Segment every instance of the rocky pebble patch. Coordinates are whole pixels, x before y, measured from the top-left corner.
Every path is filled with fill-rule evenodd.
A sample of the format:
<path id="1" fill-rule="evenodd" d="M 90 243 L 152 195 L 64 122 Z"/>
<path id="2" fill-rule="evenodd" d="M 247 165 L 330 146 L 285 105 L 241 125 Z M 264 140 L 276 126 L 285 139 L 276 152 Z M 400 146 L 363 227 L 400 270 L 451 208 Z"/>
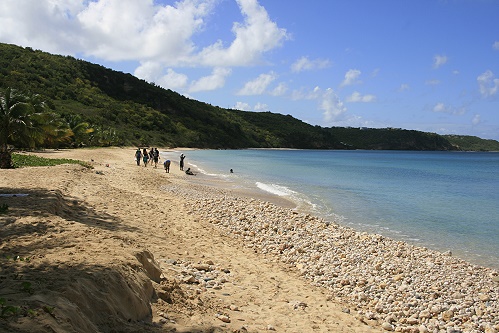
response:
<path id="1" fill-rule="evenodd" d="M 360 232 L 314 216 L 249 198 L 235 197 L 222 189 L 187 187 L 171 187 L 165 190 L 188 198 L 189 202 L 186 207 L 191 213 L 209 222 L 223 233 L 243 240 L 246 246 L 296 270 L 313 285 L 328 288 L 331 299 L 339 300 L 349 307 L 348 311 L 364 322 L 377 325 L 386 331 L 426 333 L 476 332 L 499 333 L 499 274 L 496 270 L 471 264 L 453 256 L 450 252 L 442 253 L 375 234 Z"/>

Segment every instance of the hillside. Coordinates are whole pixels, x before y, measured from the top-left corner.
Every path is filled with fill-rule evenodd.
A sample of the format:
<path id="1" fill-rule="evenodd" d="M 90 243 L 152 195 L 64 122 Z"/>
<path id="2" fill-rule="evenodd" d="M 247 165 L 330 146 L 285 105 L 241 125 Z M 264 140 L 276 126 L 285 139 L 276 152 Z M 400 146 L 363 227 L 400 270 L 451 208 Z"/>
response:
<path id="1" fill-rule="evenodd" d="M 61 56 L 8 44 L 0 44 L 0 88 L 9 87 L 41 95 L 49 104 L 51 109 L 67 120 L 76 119 L 87 122 L 99 133 L 106 133 L 107 138 L 98 142 L 90 136 L 85 144 L 94 145 L 178 146 L 204 148 L 291 148 L 314 149 L 389 149 L 412 150 L 499 150 L 499 141 L 477 139 L 471 141 L 460 136 L 442 136 L 432 133 L 394 129 L 325 128 L 308 124 L 291 116 L 267 112 L 248 112 L 222 108 L 187 98 L 173 91 L 164 89 L 133 76 L 68 56 Z"/>

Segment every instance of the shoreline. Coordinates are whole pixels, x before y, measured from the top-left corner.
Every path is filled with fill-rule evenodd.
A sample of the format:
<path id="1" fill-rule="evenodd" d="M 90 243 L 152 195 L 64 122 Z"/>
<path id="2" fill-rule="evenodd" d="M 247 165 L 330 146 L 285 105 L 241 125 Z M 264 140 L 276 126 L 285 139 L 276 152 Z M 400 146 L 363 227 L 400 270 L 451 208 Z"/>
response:
<path id="1" fill-rule="evenodd" d="M 330 293 L 355 310 L 361 320 L 382 322 L 381 327 L 386 331 L 396 330 L 404 332 L 428 332 L 445 328 L 457 331 L 482 330 L 493 332 L 498 328 L 498 273 L 494 269 L 475 265 L 453 256 L 449 253 L 443 253 L 392 239 L 376 234 L 355 231 L 351 228 L 328 222 L 320 218 L 249 198 L 234 197 L 230 190 L 220 190 L 219 193 L 210 193 L 209 198 L 203 193 L 197 196 L 192 192 L 188 195 L 192 198 L 199 198 L 195 205 L 189 205 L 192 213 L 200 215 L 228 236 L 239 238 L 243 244 L 277 264 L 296 270 L 314 286 L 328 289 Z M 476 314 L 484 314 L 478 308 L 490 311 L 489 323 L 485 325 Z"/>
<path id="2" fill-rule="evenodd" d="M 413 237 L 407 236 L 405 229 L 392 229 L 380 230 L 378 225 L 363 224 L 359 222 L 355 223 L 348 223 L 347 217 L 335 214 L 331 212 L 327 215 L 315 209 L 310 201 L 300 193 L 295 191 L 302 198 L 298 199 L 285 195 L 280 195 L 269 190 L 257 187 L 254 183 L 259 181 L 255 178 L 249 183 L 235 179 L 229 179 L 220 171 L 215 171 L 215 175 L 203 173 L 194 182 L 232 191 L 235 195 L 247 197 L 252 197 L 271 202 L 279 206 L 318 216 L 330 222 L 339 224 L 343 226 L 351 228 L 359 232 L 366 232 L 370 234 L 379 234 L 397 241 L 401 241 L 417 247 L 421 247 L 428 248 L 437 252 L 450 252 L 455 256 L 474 265 L 481 266 L 496 270 L 499 270 L 499 256 L 492 256 L 488 253 L 474 252 L 465 247 L 452 247 L 449 242 L 444 242 L 439 244 L 440 239 L 435 239 L 429 240 L 424 238 L 420 239 L 413 232 Z M 183 147 L 173 151 L 179 154 L 183 151 L 188 151 L 193 149 L 184 150 Z M 262 149 L 265 150 L 294 150 L 292 149 Z M 198 168 L 197 172 L 201 172 Z M 198 166 L 203 168 L 203 165 Z"/>
<path id="3" fill-rule="evenodd" d="M 176 328 L 186 328 L 200 322 L 228 331 L 242 328 L 254 332 L 273 330 L 286 332 L 323 331 L 367 332 L 380 331 L 420 332 L 461 331 L 493 332 L 499 330 L 499 278 L 496 270 L 470 264 L 454 257 L 377 235 L 364 233 L 279 205 L 264 195 L 254 198 L 255 193 L 241 193 L 204 183 L 178 170 L 178 162 L 172 161 L 171 174 L 166 174 L 158 164 L 158 169 L 132 166 L 133 148 L 107 148 L 94 150 L 80 150 L 43 153 L 44 157 L 76 156 L 85 161 L 94 159 L 95 170 L 84 170 L 77 166 L 11 170 L 1 176 L 3 183 L 17 190 L 40 188 L 59 191 L 58 200 L 48 202 L 47 211 L 63 219 L 56 227 L 60 234 L 48 234 L 47 242 L 70 232 L 85 232 L 85 241 L 93 244 L 92 250 L 80 245 L 81 259 L 78 251 L 54 250 L 53 255 L 61 261 L 72 260 L 84 263 L 90 260 L 102 260 L 102 265 L 124 260 L 110 254 L 123 252 L 122 256 L 133 262 L 135 257 L 130 258 L 130 252 L 146 247 L 161 268 L 164 279 L 151 285 L 161 297 L 169 289 L 165 302 L 151 303 L 153 328 L 165 328 L 174 319 Z M 0 252 L 14 247 L 17 238 L 9 234 Z M 174 292 L 177 287 L 192 298 L 174 300 Z M 12 205 L 14 215 L 21 211 L 12 198 L 0 198 Z M 187 306 L 189 315 L 175 317 L 175 305 L 180 310 Z M 92 211 L 71 211 L 76 204 L 91 207 Z M 29 215 L 26 219 L 41 227 L 40 217 Z M 71 197 L 64 208 L 57 204 L 67 196 Z M 37 255 L 43 258 L 53 253 L 50 248 Z M 94 236 L 86 233 L 97 228 L 101 231 Z M 21 219 L 1 226 L 14 227 Z M 41 195 L 36 204 L 44 206 Z M 89 215 L 96 216 L 91 220 L 81 218 Z M 51 174 L 61 181 L 48 179 Z M 88 256 L 99 252 L 103 257 Z M 36 241 L 24 237 L 23 242 Z M 109 224 L 109 231 L 101 229 Z M 108 235 L 99 239 L 98 234 Z"/>

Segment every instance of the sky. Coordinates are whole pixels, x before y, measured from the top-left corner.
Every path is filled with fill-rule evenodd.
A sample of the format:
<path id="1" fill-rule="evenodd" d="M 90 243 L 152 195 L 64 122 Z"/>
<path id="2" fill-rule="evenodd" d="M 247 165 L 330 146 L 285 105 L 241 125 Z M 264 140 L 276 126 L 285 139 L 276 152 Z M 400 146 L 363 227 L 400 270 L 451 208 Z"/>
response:
<path id="1" fill-rule="evenodd" d="M 474 135 L 482 138 L 499 140 L 499 0 L 178 0 L 0 0 L 0 42 L 18 45 L 55 54 L 68 55 L 132 75 L 191 98 L 217 106 L 248 111 L 268 111 L 292 116 L 313 125 L 382 128 L 390 127 L 448 134 Z"/>

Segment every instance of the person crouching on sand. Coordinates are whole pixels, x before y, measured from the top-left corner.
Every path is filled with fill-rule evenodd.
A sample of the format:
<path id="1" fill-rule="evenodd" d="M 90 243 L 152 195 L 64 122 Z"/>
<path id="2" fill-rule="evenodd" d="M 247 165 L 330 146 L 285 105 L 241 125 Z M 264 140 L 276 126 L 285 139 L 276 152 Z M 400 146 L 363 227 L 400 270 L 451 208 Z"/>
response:
<path id="1" fill-rule="evenodd" d="M 195 175 L 190 169 L 189 167 L 185 172 L 187 175 Z"/>
<path id="2" fill-rule="evenodd" d="M 171 161 L 169 160 L 165 160 L 164 164 L 164 168 L 167 174 L 168 172 L 169 174 L 170 168 Z"/>

